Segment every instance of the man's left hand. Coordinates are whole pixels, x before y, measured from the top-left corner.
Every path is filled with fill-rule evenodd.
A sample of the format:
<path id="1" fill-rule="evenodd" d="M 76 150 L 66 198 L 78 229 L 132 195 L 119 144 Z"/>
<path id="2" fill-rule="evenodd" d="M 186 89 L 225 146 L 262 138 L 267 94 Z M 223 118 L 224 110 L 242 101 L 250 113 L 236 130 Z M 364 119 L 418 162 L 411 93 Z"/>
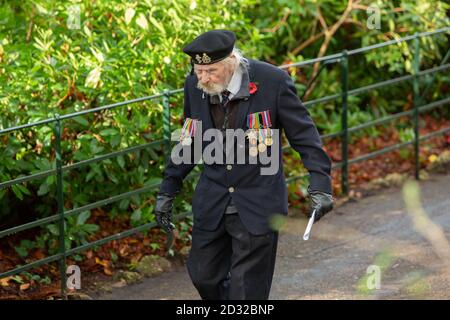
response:
<path id="1" fill-rule="evenodd" d="M 318 221 L 318 220 L 333 209 L 333 199 L 332 195 L 324 192 L 311 190 L 308 187 L 308 191 L 311 203 L 311 211 L 309 216 L 310 218 L 315 209 L 316 210 L 314 222 Z"/>
<path id="2" fill-rule="evenodd" d="M 174 197 L 168 194 L 164 193 L 158 193 L 156 201 L 155 210 L 155 214 L 158 225 L 163 228 L 169 232 L 173 230 L 172 219 L 172 213 Z"/>

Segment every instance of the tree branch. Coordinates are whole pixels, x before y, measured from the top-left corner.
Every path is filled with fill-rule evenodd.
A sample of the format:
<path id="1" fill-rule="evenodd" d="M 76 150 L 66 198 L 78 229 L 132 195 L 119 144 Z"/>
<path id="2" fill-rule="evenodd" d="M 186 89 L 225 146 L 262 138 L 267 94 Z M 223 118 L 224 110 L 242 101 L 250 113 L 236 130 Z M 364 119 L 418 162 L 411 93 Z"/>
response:
<path id="1" fill-rule="evenodd" d="M 26 42 L 29 42 L 31 38 L 32 33 L 34 25 L 35 10 L 34 12 L 34 9 L 28 26 L 26 37 Z"/>
<path id="2" fill-rule="evenodd" d="M 320 23 L 321 24 L 323 29 L 326 30 L 328 29 L 328 27 L 324 18 L 322 14 L 321 15 L 320 7 L 317 8 L 317 13 L 318 19 Z"/>
<path id="3" fill-rule="evenodd" d="M 302 43 L 297 47 L 291 51 L 292 56 L 293 55 L 296 55 L 301 51 L 312 43 L 314 42 L 325 34 L 324 30 L 323 32 L 322 30 L 321 32 L 312 36 L 308 39 Z"/>
<path id="4" fill-rule="evenodd" d="M 282 25 L 286 24 L 286 22 L 288 18 L 291 13 L 291 11 L 292 10 L 288 9 L 281 20 L 275 26 L 271 28 L 266 28 L 261 30 L 264 32 L 268 32 L 273 33 L 277 31 Z"/>
<path id="5" fill-rule="evenodd" d="M 354 4 L 356 4 L 360 1 L 356 0 L 354 3 L 353 0 L 349 0 L 346 8 L 342 15 L 336 23 L 331 27 L 324 30 L 325 39 L 320 48 L 317 57 L 323 57 L 325 54 L 330 42 L 332 38 L 335 33 L 348 17 L 350 13 L 353 9 Z M 313 72 L 311 78 L 316 77 L 320 66 L 320 62 L 314 63 Z M 314 89 L 316 82 L 314 82 L 307 91 L 304 96 L 304 98 L 306 101 Z M 321 14 L 319 9 L 318 11 L 319 19 Z"/>

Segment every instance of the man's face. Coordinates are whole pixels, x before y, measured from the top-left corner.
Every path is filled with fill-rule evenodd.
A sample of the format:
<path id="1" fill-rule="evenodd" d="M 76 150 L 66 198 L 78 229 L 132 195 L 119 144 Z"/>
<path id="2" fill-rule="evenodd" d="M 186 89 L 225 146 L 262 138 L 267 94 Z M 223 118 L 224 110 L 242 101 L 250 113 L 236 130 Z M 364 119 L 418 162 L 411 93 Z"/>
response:
<path id="1" fill-rule="evenodd" d="M 205 92 L 210 95 L 219 94 L 226 89 L 233 73 L 233 69 L 232 64 L 225 63 L 222 61 L 213 64 L 207 65 L 194 65 L 194 71 L 198 79 L 197 87 Z"/>

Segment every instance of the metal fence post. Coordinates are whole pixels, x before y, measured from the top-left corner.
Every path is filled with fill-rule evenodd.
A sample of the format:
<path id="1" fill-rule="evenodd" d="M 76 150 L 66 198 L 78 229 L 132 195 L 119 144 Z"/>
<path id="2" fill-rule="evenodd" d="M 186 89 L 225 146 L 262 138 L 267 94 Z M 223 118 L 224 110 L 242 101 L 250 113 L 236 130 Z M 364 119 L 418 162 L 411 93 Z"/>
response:
<path id="1" fill-rule="evenodd" d="M 166 139 L 165 145 L 166 157 L 166 161 L 167 163 L 170 156 L 171 137 L 170 126 L 170 95 L 169 90 L 165 89 L 164 94 L 162 99 L 163 107 L 163 131 L 164 139 Z"/>
<path id="2" fill-rule="evenodd" d="M 163 92 L 163 120 L 163 131 L 164 137 L 166 141 L 165 142 L 166 163 L 169 163 L 171 152 L 171 142 L 170 119 L 170 91 L 166 89 Z M 166 241 L 166 249 L 169 253 L 172 249 L 174 238 L 173 231 L 168 231 Z"/>
<path id="3" fill-rule="evenodd" d="M 65 236 L 64 202 L 63 191 L 62 162 L 61 141 L 61 122 L 60 117 L 57 113 L 55 116 L 56 123 L 55 126 L 56 146 L 55 144 L 56 158 L 55 156 L 56 164 L 56 174 L 57 196 L 57 206 L 58 212 L 60 216 L 59 221 L 59 241 L 61 257 L 59 267 L 60 267 L 61 285 L 61 295 L 62 299 L 67 299 L 66 290 L 66 259 Z"/>
<path id="4" fill-rule="evenodd" d="M 348 55 L 346 50 L 342 51 L 341 68 L 341 96 L 342 102 L 341 125 L 342 130 L 341 149 L 342 158 L 341 179 L 341 185 L 342 191 L 344 195 L 348 194 L 349 189 L 348 176 L 348 144 L 349 140 L 348 123 L 348 111 L 347 107 L 348 91 Z"/>
<path id="5" fill-rule="evenodd" d="M 414 130 L 414 144 L 415 166 L 415 179 L 419 180 L 420 163 L 419 146 L 420 142 L 419 123 L 419 109 L 420 99 L 419 76 L 418 76 L 420 65 L 420 46 L 419 37 L 416 32 L 413 42 L 414 46 L 413 72 L 414 77 L 413 80 L 413 92 L 414 96 L 413 100 L 414 110 L 413 116 Z"/>

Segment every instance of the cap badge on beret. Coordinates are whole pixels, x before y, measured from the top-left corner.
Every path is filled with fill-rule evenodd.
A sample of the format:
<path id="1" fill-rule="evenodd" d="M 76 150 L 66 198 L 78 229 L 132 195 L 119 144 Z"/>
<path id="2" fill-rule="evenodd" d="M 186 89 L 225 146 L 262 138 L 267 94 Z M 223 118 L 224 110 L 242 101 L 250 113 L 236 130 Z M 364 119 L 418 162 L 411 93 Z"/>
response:
<path id="1" fill-rule="evenodd" d="M 197 63 L 202 64 L 209 64 L 211 62 L 211 58 L 205 53 L 204 52 L 202 56 L 201 56 L 198 54 L 197 53 L 195 58 L 197 61 Z"/>
<path id="2" fill-rule="evenodd" d="M 193 63 L 198 64 L 212 64 L 222 60 L 229 56 L 232 52 L 236 40 L 236 36 L 232 31 L 226 30 L 210 30 L 200 35 L 184 47 L 183 51 L 191 57 Z"/>

